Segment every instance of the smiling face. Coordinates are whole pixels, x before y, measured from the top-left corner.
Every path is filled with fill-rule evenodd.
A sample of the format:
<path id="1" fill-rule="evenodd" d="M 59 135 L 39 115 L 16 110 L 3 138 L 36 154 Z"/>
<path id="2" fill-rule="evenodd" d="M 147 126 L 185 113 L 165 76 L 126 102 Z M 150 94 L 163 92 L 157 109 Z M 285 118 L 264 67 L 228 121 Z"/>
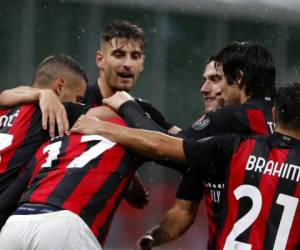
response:
<path id="1" fill-rule="evenodd" d="M 204 103 L 205 113 L 211 112 L 221 105 L 223 105 L 223 101 L 220 97 L 220 85 L 222 81 L 226 81 L 223 73 L 220 67 L 216 67 L 216 65 L 215 61 L 210 61 L 206 66 L 203 76 L 203 85 L 201 89 L 201 93 L 203 94 L 204 98 Z"/>
<path id="2" fill-rule="evenodd" d="M 102 45 L 101 50 L 97 52 L 96 58 L 96 62 L 100 70 L 100 84 L 110 89 L 110 92 L 123 91 L 121 90 L 129 91 L 133 88 L 139 76 L 143 69 L 144 63 L 144 54 L 139 40 L 135 40 L 122 38 L 113 38 L 110 42 L 106 42 Z"/>

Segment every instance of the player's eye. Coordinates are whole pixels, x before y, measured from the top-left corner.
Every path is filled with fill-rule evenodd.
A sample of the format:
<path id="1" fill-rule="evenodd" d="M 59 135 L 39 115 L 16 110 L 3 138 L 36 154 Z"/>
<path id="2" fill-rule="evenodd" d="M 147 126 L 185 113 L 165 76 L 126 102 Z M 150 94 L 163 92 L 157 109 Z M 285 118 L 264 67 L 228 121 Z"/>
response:
<path id="1" fill-rule="evenodd" d="M 112 55 L 117 58 L 120 58 L 124 56 L 126 54 L 122 51 L 118 50 L 114 51 L 113 51 Z"/>
<path id="2" fill-rule="evenodd" d="M 132 59 L 137 60 L 141 58 L 142 57 L 142 53 L 138 52 L 135 52 L 131 54 Z"/>

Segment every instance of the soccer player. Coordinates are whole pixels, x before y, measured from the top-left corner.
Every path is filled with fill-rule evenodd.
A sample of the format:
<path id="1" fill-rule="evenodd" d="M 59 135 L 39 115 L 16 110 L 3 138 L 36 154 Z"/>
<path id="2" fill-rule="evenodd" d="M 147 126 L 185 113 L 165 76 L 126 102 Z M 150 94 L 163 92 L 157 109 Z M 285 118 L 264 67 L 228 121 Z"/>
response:
<path id="1" fill-rule="evenodd" d="M 144 62 L 145 56 L 144 52 L 145 42 L 145 35 L 143 29 L 136 24 L 125 20 L 116 20 L 106 25 L 101 33 L 99 41 L 100 45 L 100 49 L 96 54 L 96 64 L 99 69 L 99 76 L 97 80 L 94 84 L 88 85 L 85 96 L 84 103 L 90 104 L 96 106 L 102 105 L 102 99 L 112 96 L 117 91 L 131 91 L 134 87 L 138 79 L 144 68 Z M 142 208 L 148 203 L 148 193 L 144 188 L 138 175 L 136 174 L 126 195 L 126 199 L 133 207 Z M 174 126 L 165 119 L 160 112 L 149 103 L 139 98 L 134 98 L 141 106 L 146 113 L 161 127 L 172 133 L 178 131 L 178 128 Z"/>
<path id="2" fill-rule="evenodd" d="M 300 210 L 299 206 L 300 190 L 299 182 L 300 178 L 300 120 L 298 115 L 300 111 L 300 83 L 296 82 L 280 88 L 275 98 L 275 105 L 272 111 L 275 124 L 275 133 L 270 135 L 242 136 L 228 134 L 209 137 L 201 140 L 183 139 L 166 135 L 162 133 L 138 129 L 126 128 L 85 116 L 81 118 L 81 122 L 88 123 L 90 132 L 97 133 L 134 150 L 146 156 L 161 159 L 165 159 L 187 163 L 189 167 L 189 174 L 214 181 L 215 176 L 223 176 L 225 183 L 223 218 L 215 248 L 228 250 L 239 249 L 283 249 L 294 250 L 299 249 L 300 239 L 299 233 L 300 225 Z M 77 128 L 81 125 L 76 123 L 73 131 L 83 131 Z M 191 185 L 185 192 L 195 192 Z M 151 239 L 155 235 L 151 234 L 147 236 Z"/>
<path id="3" fill-rule="evenodd" d="M 97 81 L 93 85 L 88 85 L 84 101 L 85 103 L 97 106 L 102 105 L 102 99 L 110 97 L 117 91 L 123 91 L 130 92 L 134 87 L 138 79 L 144 68 L 144 62 L 145 56 L 144 52 L 145 42 L 145 35 L 143 29 L 134 23 L 124 20 L 116 20 L 105 26 L 100 36 L 100 49 L 96 54 L 96 63 L 99 70 L 99 76 Z M 148 113 L 155 122 L 164 129 L 172 133 L 178 132 L 178 128 L 167 122 L 160 112 L 149 103 L 139 98 L 135 98 L 135 101 L 140 104 L 144 111 Z"/>
<path id="4" fill-rule="evenodd" d="M 271 116 L 272 103 L 271 100 L 274 94 L 275 84 L 275 70 L 271 54 L 260 44 L 253 42 L 235 42 L 228 45 L 221 50 L 215 58 L 216 62 L 215 69 L 221 76 L 224 72 L 225 77 L 221 79 L 220 86 L 221 96 L 224 100 L 226 106 L 208 114 L 200 119 L 190 127 L 181 131 L 180 136 L 187 138 L 197 139 L 216 134 L 220 134 L 233 132 L 239 134 L 268 134 L 273 132 L 273 124 Z M 224 181 L 221 176 L 218 181 L 205 180 L 203 189 L 203 182 L 197 178 L 197 183 L 193 180 L 198 177 L 186 174 L 183 178 L 177 192 L 177 198 L 174 206 L 166 214 L 159 225 L 146 233 L 153 235 L 153 242 L 148 243 L 152 246 L 159 245 L 176 239 L 186 231 L 193 222 L 195 218 L 199 202 L 204 193 L 208 212 L 209 224 L 209 236 L 208 249 L 215 249 L 215 241 L 220 223 L 220 216 L 222 197 L 222 192 L 224 185 Z M 127 119 L 132 119 L 131 123 L 138 127 L 154 130 L 156 127 L 152 125 L 152 121 L 144 118 L 142 111 L 137 104 L 132 101 L 127 101 L 130 97 L 125 93 L 118 93 L 114 97 L 104 100 L 104 102 L 120 112 Z M 188 193 L 184 191 L 193 183 L 198 185 L 194 187 L 195 191 Z"/>
<path id="5" fill-rule="evenodd" d="M 30 104 L 24 104 L 9 108 L 1 107 L 0 114 L 0 195 L 14 182 L 18 175 L 22 174 L 22 170 L 30 160 L 40 145 L 49 139 L 49 134 L 42 128 L 42 118 L 41 111 L 38 105 Z M 33 86 L 36 87 L 35 91 L 35 95 L 27 95 L 26 88 L 17 88 L 18 95 L 9 102 L 16 104 L 25 99 L 29 102 L 40 99 L 42 107 L 46 109 L 49 105 L 55 105 L 56 98 L 52 99 L 51 96 L 57 95 L 63 101 L 68 101 L 65 106 L 70 124 L 74 124 L 78 117 L 86 112 L 88 108 L 79 104 L 71 103 L 76 101 L 78 98 L 82 98 L 85 92 L 87 81 L 86 75 L 75 61 L 70 57 L 62 55 L 55 55 L 47 58 L 38 66 L 35 72 Z M 0 225 L 13 208 L 7 206 L 7 202 L 10 204 L 16 204 L 17 200 L 1 198 L 0 211 Z M 9 91 L 2 94 L 9 96 Z M 50 117 L 51 122 L 55 119 Z"/>
<path id="6" fill-rule="evenodd" d="M 144 161 L 129 150 L 101 136 L 95 135 L 81 135 L 72 133 L 63 137 L 55 137 L 41 146 L 36 153 L 34 159 L 29 163 L 28 167 L 33 173 L 29 184 L 21 199 L 21 204 L 14 214 L 8 219 L 0 234 L 0 249 L 31 249 L 33 245 L 35 249 L 100 249 L 103 245 L 114 214 L 121 201 L 125 191 L 137 168 Z M 107 107 L 98 107 L 101 119 L 108 119 L 112 122 L 125 126 L 124 121 L 119 118 L 113 118 Z"/>
<path id="7" fill-rule="evenodd" d="M 96 54 L 96 63 L 99 70 L 99 76 L 97 80 L 94 84 L 88 85 L 83 102 L 90 105 L 97 106 L 102 105 L 102 99 L 109 97 L 117 91 L 129 91 L 133 89 L 140 74 L 143 71 L 145 55 L 144 56 L 145 36 L 143 29 L 134 23 L 124 20 L 117 20 L 105 26 L 100 36 L 100 49 Z M 126 195 L 126 199 L 133 207 L 142 208 L 148 203 L 148 194 L 142 185 L 138 176 L 136 174 L 131 187 Z M 179 131 L 177 127 L 166 121 L 162 114 L 149 103 L 139 98 L 135 98 L 135 101 L 139 103 L 148 116 L 152 118 L 158 126 L 166 130 L 171 133 L 175 133 Z M 56 119 L 57 124 L 60 132 L 63 133 L 68 130 L 69 126 L 67 119 L 63 117 L 60 119 Z M 43 113 L 43 120 L 47 122 L 49 116 L 48 113 Z M 50 131 L 54 131 L 54 121 L 49 125 Z M 10 98 L 2 97 L 3 101 L 9 102 Z M 51 112 L 55 114 L 66 113 L 60 110 L 57 112 Z M 10 97 L 14 95 L 12 93 Z"/>

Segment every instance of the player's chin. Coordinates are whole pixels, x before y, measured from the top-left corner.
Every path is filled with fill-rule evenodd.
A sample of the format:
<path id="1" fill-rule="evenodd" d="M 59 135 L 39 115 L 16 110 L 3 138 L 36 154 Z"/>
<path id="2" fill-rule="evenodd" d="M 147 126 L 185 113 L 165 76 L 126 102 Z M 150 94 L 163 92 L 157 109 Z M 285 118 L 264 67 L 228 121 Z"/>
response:
<path id="1" fill-rule="evenodd" d="M 127 91 L 127 92 L 131 90 L 132 90 L 132 89 L 134 86 L 135 85 L 131 82 L 126 82 L 128 83 L 119 83 L 117 87 L 117 90 L 120 91 Z"/>
<path id="2" fill-rule="evenodd" d="M 218 102 L 216 101 L 212 101 L 208 102 L 205 102 L 205 113 L 211 112 L 215 110 L 218 106 Z"/>

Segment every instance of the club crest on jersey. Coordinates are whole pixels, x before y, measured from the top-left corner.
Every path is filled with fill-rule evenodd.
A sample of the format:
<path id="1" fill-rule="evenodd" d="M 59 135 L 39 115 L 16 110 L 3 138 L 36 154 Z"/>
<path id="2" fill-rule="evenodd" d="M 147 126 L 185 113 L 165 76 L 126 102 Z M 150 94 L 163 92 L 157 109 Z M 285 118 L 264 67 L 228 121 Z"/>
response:
<path id="1" fill-rule="evenodd" d="M 192 126 L 192 128 L 196 130 L 200 130 L 208 126 L 210 122 L 209 116 L 208 118 L 205 114 L 204 116 L 203 116 L 195 122 Z"/>

